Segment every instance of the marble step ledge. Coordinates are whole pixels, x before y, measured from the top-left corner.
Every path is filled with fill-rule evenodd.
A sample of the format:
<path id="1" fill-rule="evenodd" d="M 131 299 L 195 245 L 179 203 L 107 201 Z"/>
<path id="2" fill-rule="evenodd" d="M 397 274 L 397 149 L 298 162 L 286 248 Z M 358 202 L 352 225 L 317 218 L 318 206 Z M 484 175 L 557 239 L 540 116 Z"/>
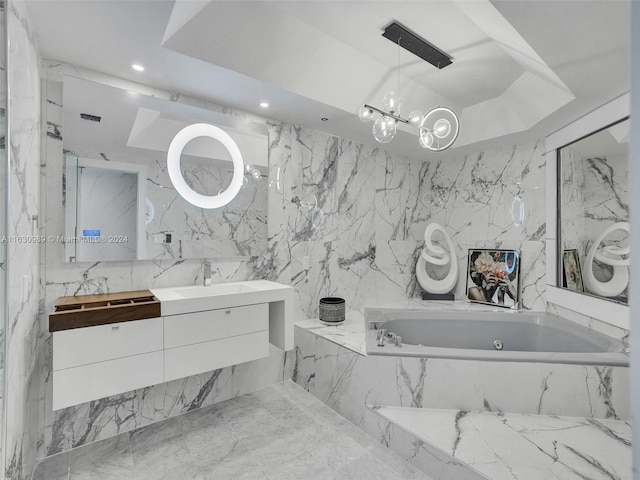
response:
<path id="1" fill-rule="evenodd" d="M 380 406 L 368 405 L 365 428 L 380 441 L 429 475 L 444 480 L 500 480 L 581 479 L 632 480 L 631 425 L 629 421 L 493 412 L 471 412 L 455 410 Z"/>

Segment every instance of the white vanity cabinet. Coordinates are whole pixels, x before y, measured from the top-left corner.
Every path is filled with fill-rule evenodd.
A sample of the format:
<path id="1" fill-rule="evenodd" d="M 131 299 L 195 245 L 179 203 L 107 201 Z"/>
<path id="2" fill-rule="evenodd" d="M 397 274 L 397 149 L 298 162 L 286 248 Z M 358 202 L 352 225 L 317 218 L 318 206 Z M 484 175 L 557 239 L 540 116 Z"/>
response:
<path id="1" fill-rule="evenodd" d="M 53 406 L 54 410 L 164 382 L 163 361 L 163 318 L 153 318 L 140 320 L 122 322 L 53 332 Z"/>
<path id="2" fill-rule="evenodd" d="M 165 316 L 164 319 L 164 352 L 165 382 L 269 356 L 269 307 L 267 303 Z"/>
<path id="3" fill-rule="evenodd" d="M 59 298 L 49 318 L 49 329 L 53 335 L 53 410 L 59 409 L 142 388 L 270 356 L 270 344 L 285 350 L 293 349 L 293 288 L 270 281 L 260 280 L 207 286 L 193 286 Z"/>

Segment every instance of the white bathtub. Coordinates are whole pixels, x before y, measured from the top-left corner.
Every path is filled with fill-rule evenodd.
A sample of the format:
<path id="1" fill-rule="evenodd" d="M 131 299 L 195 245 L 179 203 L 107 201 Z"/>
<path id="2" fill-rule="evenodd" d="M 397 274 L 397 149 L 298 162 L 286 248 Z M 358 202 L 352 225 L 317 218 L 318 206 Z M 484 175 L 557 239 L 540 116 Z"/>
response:
<path id="1" fill-rule="evenodd" d="M 629 366 L 629 357 L 622 342 L 554 315 L 542 313 L 524 313 L 488 311 L 454 311 L 407 309 L 367 308 L 365 312 L 367 355 L 384 355 L 481 360 L 488 361 L 512 361 L 542 363 L 561 363 L 587 365 Z M 376 338 L 381 328 L 401 337 L 402 346 L 395 346 L 387 339 L 384 346 L 379 346 Z"/>

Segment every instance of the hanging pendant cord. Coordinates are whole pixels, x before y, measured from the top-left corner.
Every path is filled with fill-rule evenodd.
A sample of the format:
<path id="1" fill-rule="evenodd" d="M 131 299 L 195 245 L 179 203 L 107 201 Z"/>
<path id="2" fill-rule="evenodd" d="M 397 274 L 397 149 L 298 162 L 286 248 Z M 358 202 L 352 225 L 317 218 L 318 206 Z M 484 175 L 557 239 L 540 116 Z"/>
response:
<path id="1" fill-rule="evenodd" d="M 440 62 L 438 62 L 438 67 L 437 65 L 438 71 L 438 95 L 437 100 L 438 98 L 437 105 L 439 108 L 441 105 L 441 93 L 440 74 Z"/>
<path id="2" fill-rule="evenodd" d="M 397 46 L 397 71 L 396 69 L 397 75 L 397 90 L 396 92 L 399 96 L 400 88 L 400 80 L 399 71 L 400 51 L 400 43 L 401 37 L 398 37 Z"/>

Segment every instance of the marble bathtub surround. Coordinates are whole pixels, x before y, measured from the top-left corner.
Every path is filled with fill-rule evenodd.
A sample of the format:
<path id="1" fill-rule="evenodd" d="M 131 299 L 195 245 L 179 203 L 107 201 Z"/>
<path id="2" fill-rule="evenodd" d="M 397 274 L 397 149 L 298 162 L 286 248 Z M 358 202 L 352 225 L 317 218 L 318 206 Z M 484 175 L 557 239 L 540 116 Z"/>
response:
<path id="1" fill-rule="evenodd" d="M 296 324 L 295 331 L 296 349 L 293 379 L 299 384 L 357 425 L 363 427 L 365 404 L 429 408 L 451 408 L 473 411 L 506 412 L 627 420 L 629 416 L 629 367 L 612 367 L 489 361 L 387 356 L 365 356 L 359 350 L 361 334 L 355 331 L 353 316 L 348 315 L 344 326 L 326 327 L 312 321 Z"/>
<path id="2" fill-rule="evenodd" d="M 305 478 L 323 480 L 362 478 L 386 480 L 431 480 L 427 476 L 334 412 L 321 402 L 289 380 L 253 393 L 244 395 L 161 422 L 47 458 L 37 466 L 32 480 L 68 480 L 91 478 L 103 480 L 140 479 L 156 480 L 181 478 L 197 480 L 232 479 L 280 480 Z"/>
<path id="3" fill-rule="evenodd" d="M 566 465 L 557 467 L 566 473 L 573 469 L 593 473 L 594 465 L 579 455 L 597 454 L 601 435 L 608 429 L 624 442 L 629 430 L 629 368 L 549 364 L 497 362 L 427 358 L 365 356 L 358 349 L 361 332 L 355 330 L 360 318 L 348 313 L 345 326 L 326 327 L 314 320 L 296 323 L 296 355 L 293 379 L 301 386 L 414 465 L 435 478 L 462 480 L 485 480 L 489 478 L 542 478 L 527 476 L 532 464 L 526 462 L 516 477 L 507 476 L 487 477 L 479 472 L 482 465 L 504 474 L 513 464 L 496 461 L 495 454 L 487 456 L 472 447 L 498 449 L 502 430 L 516 438 L 512 444 L 523 446 L 525 452 L 534 447 L 523 429 L 527 428 L 534 434 L 549 428 L 563 435 L 567 428 L 585 431 L 570 440 L 565 435 L 557 457 Z M 409 425 L 420 422 L 409 415 L 407 426 L 382 417 L 367 405 L 382 405 L 388 408 L 419 413 L 430 409 L 453 411 L 452 420 L 458 415 L 471 418 L 490 419 L 496 427 L 496 431 L 476 432 L 473 422 L 467 429 L 474 440 L 464 444 L 465 456 L 452 458 L 450 451 L 429 436 L 426 440 L 411 431 Z M 540 454 L 542 468 L 548 468 L 554 457 L 553 434 L 536 440 L 545 448 L 550 444 L 552 449 Z M 625 468 L 627 454 L 622 447 L 619 464 L 606 464 L 605 469 Z M 449 309 L 463 308 L 462 302 L 450 302 Z M 618 478 L 604 475 L 588 478 Z M 517 430 L 518 421 L 525 426 Z M 439 430 L 430 423 L 428 429 Z M 506 424 L 505 415 L 513 421 Z M 587 438 L 587 449 L 581 442 Z M 574 478 L 560 476 L 548 478 Z M 439 305 L 446 302 L 430 302 Z"/>
<path id="4" fill-rule="evenodd" d="M 505 413 L 474 412 L 454 410 L 414 409 L 381 406 L 373 407 L 373 411 L 390 422 L 402 428 L 419 439 L 437 448 L 492 480 L 534 480 L 555 478 L 560 479 L 631 479 L 631 426 L 629 421 Z M 389 438 L 386 422 L 380 422 L 382 428 L 376 437 Z"/>
<path id="5" fill-rule="evenodd" d="M 596 331 L 617 339 L 620 340 L 627 348 L 629 345 L 629 339 L 630 331 L 610 324 L 602 321 L 579 313 L 555 304 L 548 303 L 547 308 L 548 312 L 555 314 Z"/>

